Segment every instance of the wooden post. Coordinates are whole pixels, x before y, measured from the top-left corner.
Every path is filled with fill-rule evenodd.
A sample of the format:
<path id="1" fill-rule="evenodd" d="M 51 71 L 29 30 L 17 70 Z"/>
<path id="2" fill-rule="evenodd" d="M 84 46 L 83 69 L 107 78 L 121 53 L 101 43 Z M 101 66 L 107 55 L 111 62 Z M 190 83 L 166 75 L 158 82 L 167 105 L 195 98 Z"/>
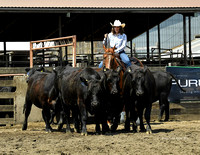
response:
<path id="1" fill-rule="evenodd" d="M 74 35 L 73 38 L 73 59 L 72 66 L 75 67 L 76 67 L 76 35 Z"/>
<path id="2" fill-rule="evenodd" d="M 30 68 L 33 68 L 33 49 L 32 51 L 33 45 L 31 41 L 30 44 Z"/>

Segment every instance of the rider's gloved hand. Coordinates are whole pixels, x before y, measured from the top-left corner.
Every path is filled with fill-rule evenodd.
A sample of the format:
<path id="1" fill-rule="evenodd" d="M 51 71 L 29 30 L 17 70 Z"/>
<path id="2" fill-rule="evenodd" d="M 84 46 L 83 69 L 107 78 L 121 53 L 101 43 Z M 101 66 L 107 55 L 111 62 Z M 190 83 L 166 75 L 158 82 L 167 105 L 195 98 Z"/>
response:
<path id="1" fill-rule="evenodd" d="M 104 38 L 107 38 L 108 37 L 108 33 L 106 33 L 105 35 L 104 33 Z"/>

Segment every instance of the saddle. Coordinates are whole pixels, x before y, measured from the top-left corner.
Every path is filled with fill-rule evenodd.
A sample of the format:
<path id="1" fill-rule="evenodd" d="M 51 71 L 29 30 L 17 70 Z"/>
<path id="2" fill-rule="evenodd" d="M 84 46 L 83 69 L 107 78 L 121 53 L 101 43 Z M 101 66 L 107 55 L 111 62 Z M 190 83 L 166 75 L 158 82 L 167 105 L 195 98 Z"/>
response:
<path id="1" fill-rule="evenodd" d="M 106 48 L 103 44 L 103 47 L 105 51 L 105 52 L 103 56 L 104 59 L 106 59 L 107 55 L 111 55 L 115 56 L 117 62 L 123 69 L 124 72 L 126 70 L 126 66 L 122 60 L 121 61 L 120 54 L 115 52 L 115 47 L 111 48 Z M 129 58 L 132 64 L 135 64 L 139 66 L 143 67 L 143 65 L 140 60 L 139 60 L 135 57 L 131 57 L 133 58 Z"/>
<path id="2" fill-rule="evenodd" d="M 143 67 L 144 67 L 144 66 L 140 60 L 135 57 L 129 57 L 130 60 L 132 64 L 139 65 L 137 66 Z"/>

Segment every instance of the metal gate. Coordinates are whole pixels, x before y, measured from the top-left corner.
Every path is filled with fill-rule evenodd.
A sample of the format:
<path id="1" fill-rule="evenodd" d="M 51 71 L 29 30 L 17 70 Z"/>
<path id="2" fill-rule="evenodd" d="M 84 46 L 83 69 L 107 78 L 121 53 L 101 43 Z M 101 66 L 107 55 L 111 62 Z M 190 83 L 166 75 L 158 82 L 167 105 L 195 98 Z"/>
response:
<path id="1" fill-rule="evenodd" d="M 45 50 L 50 49 L 52 49 L 50 50 L 59 48 L 59 57 L 61 62 L 62 62 L 62 50 L 60 48 L 63 47 L 72 46 L 73 48 L 72 67 L 76 67 L 76 35 L 74 35 L 72 36 L 65 37 L 50 39 L 34 41 L 31 41 L 30 44 L 30 68 L 32 68 L 34 63 L 33 59 L 34 57 L 34 52 L 40 50 L 41 54 L 41 58 L 43 61 L 44 63 L 45 55 L 44 57 L 46 51 Z"/>

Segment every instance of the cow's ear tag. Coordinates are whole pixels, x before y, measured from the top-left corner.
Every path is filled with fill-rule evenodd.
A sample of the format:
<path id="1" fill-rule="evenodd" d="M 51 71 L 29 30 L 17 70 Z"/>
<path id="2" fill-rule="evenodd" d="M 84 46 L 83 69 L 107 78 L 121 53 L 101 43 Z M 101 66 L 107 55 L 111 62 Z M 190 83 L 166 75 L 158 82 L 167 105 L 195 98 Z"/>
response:
<path id="1" fill-rule="evenodd" d="M 106 72 L 107 70 L 105 66 L 103 66 L 103 72 Z"/>
<path id="2" fill-rule="evenodd" d="M 86 86 L 88 85 L 88 80 L 82 77 L 80 77 L 81 83 L 81 85 Z"/>
<path id="3" fill-rule="evenodd" d="M 43 72 L 43 70 L 40 71 Z"/>
<path id="4" fill-rule="evenodd" d="M 129 74 L 131 71 L 131 69 L 129 67 L 128 70 Z"/>
<path id="5" fill-rule="evenodd" d="M 27 72 L 27 76 L 29 77 L 30 72 L 31 71 Z"/>

